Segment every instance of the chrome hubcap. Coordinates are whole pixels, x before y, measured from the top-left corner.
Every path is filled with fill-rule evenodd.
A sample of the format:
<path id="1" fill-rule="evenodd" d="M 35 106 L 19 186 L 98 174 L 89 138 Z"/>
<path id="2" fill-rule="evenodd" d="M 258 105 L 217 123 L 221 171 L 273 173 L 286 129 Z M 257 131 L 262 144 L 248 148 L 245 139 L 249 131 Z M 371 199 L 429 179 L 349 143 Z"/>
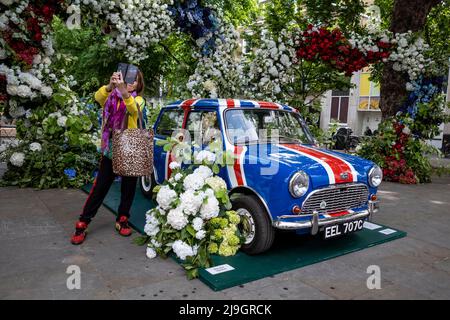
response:
<path id="1" fill-rule="evenodd" d="M 240 208 L 235 211 L 240 215 L 241 221 L 238 227 L 245 239 L 245 244 L 248 244 L 252 242 L 255 236 L 255 229 L 256 229 L 254 220 L 252 216 L 249 211 L 243 208 Z"/>
<path id="2" fill-rule="evenodd" d="M 149 192 L 150 191 L 152 186 L 151 185 L 151 177 L 147 176 L 141 178 L 141 182 L 143 189 L 147 192 Z"/>

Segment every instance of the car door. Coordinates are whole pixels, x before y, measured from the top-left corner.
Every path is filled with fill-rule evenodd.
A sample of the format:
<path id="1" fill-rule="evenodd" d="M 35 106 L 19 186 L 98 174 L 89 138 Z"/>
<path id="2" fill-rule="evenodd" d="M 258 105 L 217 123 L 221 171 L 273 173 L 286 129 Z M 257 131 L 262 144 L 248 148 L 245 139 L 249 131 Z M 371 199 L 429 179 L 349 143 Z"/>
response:
<path id="1" fill-rule="evenodd" d="M 213 141 L 219 139 L 222 141 L 223 137 L 220 127 L 219 116 L 215 109 L 207 109 L 197 110 L 193 109 L 188 113 L 185 126 L 186 131 L 189 132 L 190 140 L 193 144 L 193 151 L 198 151 L 208 149 L 209 144 Z M 226 169 L 222 167 L 220 171 L 219 176 L 226 179 Z M 224 146 L 223 141 L 221 146 Z"/>
<path id="2" fill-rule="evenodd" d="M 162 110 L 156 123 L 155 124 L 154 155 L 154 167 L 155 179 L 158 184 L 161 184 L 164 180 L 168 178 L 169 171 L 168 166 L 170 162 L 170 153 L 163 150 L 163 146 L 158 146 L 157 141 L 164 140 L 171 136 L 176 131 L 182 129 L 184 116 L 184 112 L 182 109 L 176 108 L 171 109 L 167 108 Z"/>

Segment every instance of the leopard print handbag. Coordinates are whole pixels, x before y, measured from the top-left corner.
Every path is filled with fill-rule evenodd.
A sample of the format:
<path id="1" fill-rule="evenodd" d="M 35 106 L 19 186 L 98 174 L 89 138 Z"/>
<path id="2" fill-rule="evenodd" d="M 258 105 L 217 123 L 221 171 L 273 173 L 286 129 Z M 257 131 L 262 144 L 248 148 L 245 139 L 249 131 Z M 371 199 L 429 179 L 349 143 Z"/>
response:
<path id="1" fill-rule="evenodd" d="M 112 156 L 113 170 L 116 175 L 123 176 L 132 176 L 136 177 L 145 176 L 150 176 L 153 171 L 153 142 L 154 134 L 153 129 L 144 129 L 142 123 L 142 113 L 138 107 L 139 118 L 138 121 L 139 123 L 138 128 L 127 128 L 128 124 L 128 112 L 127 112 L 122 125 L 122 129 L 115 130 L 113 134 L 112 145 Z"/>

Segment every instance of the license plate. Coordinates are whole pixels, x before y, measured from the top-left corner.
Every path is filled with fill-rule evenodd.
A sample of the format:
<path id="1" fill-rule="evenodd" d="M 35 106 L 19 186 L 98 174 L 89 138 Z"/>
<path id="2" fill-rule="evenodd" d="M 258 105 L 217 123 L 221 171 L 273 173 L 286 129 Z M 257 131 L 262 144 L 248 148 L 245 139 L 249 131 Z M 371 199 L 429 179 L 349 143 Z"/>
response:
<path id="1" fill-rule="evenodd" d="M 356 220 L 342 223 L 328 226 L 327 225 L 324 229 L 324 239 L 328 239 L 340 236 L 346 234 L 361 230 L 363 228 L 364 220 L 360 219 L 362 220 Z"/>

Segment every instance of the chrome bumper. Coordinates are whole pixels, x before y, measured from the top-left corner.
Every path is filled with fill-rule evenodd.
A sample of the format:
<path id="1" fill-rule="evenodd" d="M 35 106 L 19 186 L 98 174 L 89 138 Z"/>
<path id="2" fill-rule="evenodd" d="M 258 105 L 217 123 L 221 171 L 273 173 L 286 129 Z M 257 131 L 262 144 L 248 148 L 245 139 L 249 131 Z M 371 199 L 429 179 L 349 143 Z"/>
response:
<path id="1" fill-rule="evenodd" d="M 281 216 L 273 222 L 273 227 L 284 230 L 288 230 L 311 229 L 311 234 L 314 235 L 318 233 L 320 227 L 324 227 L 330 225 L 362 219 L 366 219 L 371 220 L 372 214 L 378 211 L 378 201 L 369 201 L 368 209 L 355 212 L 344 216 L 334 217 L 319 219 L 319 214 L 316 210 L 312 214 L 304 215 L 293 215 Z M 309 217 L 311 220 L 303 221 L 288 221 L 298 217 Z"/>

